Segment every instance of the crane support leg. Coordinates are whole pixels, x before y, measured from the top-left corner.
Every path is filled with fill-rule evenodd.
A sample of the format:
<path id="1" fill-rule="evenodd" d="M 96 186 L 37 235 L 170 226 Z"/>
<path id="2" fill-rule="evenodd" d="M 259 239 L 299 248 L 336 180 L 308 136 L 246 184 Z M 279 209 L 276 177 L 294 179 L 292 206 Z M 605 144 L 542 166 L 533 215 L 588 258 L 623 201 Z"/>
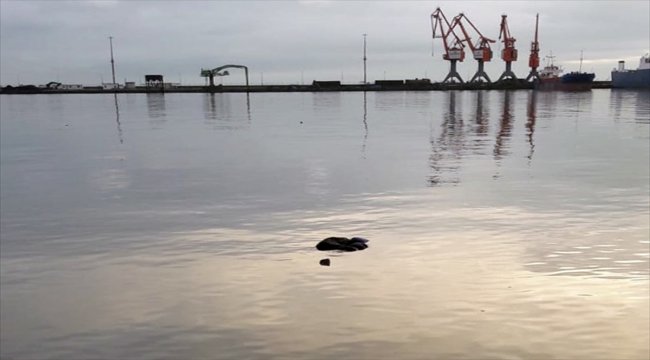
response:
<path id="1" fill-rule="evenodd" d="M 506 68 L 504 72 L 502 74 L 497 81 L 498 82 L 508 79 L 517 80 L 517 78 L 516 76 L 511 69 L 511 62 L 506 62 Z"/>
<path id="2" fill-rule="evenodd" d="M 539 80 L 539 75 L 536 68 L 532 68 L 526 79 L 527 82 L 532 80 L 533 81 Z"/>
<path id="3" fill-rule="evenodd" d="M 456 66 L 457 60 L 450 60 L 450 70 L 447 76 L 446 77 L 443 81 L 443 83 L 451 82 L 452 79 L 455 78 L 461 83 L 465 83 L 464 82 L 461 77 L 458 73 L 456 69 Z"/>
<path id="4" fill-rule="evenodd" d="M 489 77 L 485 71 L 484 70 L 484 61 L 482 60 L 478 60 L 478 69 L 477 71 L 470 81 L 470 83 L 476 82 L 480 82 L 481 78 L 483 78 L 488 82 L 486 83 L 491 83 L 491 81 Z"/>

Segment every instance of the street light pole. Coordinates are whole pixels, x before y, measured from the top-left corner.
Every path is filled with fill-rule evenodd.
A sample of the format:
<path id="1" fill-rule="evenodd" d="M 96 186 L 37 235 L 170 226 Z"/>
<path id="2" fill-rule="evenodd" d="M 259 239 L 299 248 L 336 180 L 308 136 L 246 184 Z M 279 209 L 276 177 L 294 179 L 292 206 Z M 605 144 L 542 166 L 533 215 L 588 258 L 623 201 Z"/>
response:
<path id="1" fill-rule="evenodd" d="M 367 34 L 364 33 L 363 35 L 364 39 L 364 49 L 363 47 L 364 52 L 363 56 L 364 68 L 364 79 L 363 81 L 364 85 L 367 84 L 366 69 L 366 63 L 367 59 L 366 54 L 366 40 Z"/>
<path id="2" fill-rule="evenodd" d="M 110 48 L 111 59 L 112 75 L 113 86 L 116 86 L 115 73 L 114 60 L 113 55 L 112 36 L 109 36 Z"/>

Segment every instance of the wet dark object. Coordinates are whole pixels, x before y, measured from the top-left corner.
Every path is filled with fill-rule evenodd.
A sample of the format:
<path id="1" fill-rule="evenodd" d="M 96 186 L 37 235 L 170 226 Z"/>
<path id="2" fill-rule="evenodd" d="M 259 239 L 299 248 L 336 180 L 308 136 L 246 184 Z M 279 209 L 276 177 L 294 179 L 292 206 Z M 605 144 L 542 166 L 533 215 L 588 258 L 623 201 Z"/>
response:
<path id="1" fill-rule="evenodd" d="M 330 266 L 330 259 L 326 258 L 325 259 L 321 259 L 319 263 L 322 266 Z"/>
<path id="2" fill-rule="evenodd" d="M 358 237 L 354 237 L 349 239 L 344 237 L 330 237 L 323 240 L 316 245 L 316 249 L 323 251 L 332 250 L 349 251 L 353 251 L 362 250 L 368 247 L 366 239 Z"/>

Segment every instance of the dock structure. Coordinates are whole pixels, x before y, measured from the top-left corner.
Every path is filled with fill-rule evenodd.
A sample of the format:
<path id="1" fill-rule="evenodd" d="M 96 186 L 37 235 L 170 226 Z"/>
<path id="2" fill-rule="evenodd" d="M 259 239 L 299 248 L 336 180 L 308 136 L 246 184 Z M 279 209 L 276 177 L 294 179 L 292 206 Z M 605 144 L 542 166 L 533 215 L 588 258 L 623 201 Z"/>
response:
<path id="1" fill-rule="evenodd" d="M 378 80 L 373 83 L 365 84 L 342 84 L 338 81 L 315 81 L 311 84 L 305 85 L 248 85 L 188 86 L 168 86 L 166 83 L 164 92 L 169 93 L 225 93 L 248 92 L 253 93 L 276 92 L 331 92 L 370 91 L 439 91 L 462 90 L 519 90 L 534 89 L 534 84 L 521 79 L 514 81 L 495 83 L 433 83 L 426 79 L 414 79 L 412 80 Z M 82 87 L 39 87 L 31 85 L 13 87 L 9 86 L 0 89 L 0 94 L 76 94 L 129 93 L 146 93 L 161 92 L 160 88 L 144 86 L 137 86 L 121 87 L 117 89 L 107 89 L 100 86 Z M 594 81 L 592 88 L 611 88 L 611 81 Z"/>

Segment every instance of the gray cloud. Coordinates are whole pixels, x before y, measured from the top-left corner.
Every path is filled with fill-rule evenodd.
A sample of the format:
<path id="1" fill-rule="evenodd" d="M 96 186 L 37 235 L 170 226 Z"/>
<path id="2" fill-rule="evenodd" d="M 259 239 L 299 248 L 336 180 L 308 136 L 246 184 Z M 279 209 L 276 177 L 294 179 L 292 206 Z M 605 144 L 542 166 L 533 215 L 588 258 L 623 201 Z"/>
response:
<path id="1" fill-rule="evenodd" d="M 542 55 L 553 52 L 557 62 L 569 70 L 577 70 L 580 51 L 584 51 L 583 70 L 595 70 L 598 79 L 607 79 L 617 60 L 625 59 L 630 67 L 635 66 L 639 56 L 650 48 L 650 1 L 503 1 L 499 2 L 457 1 L 426 2 L 422 1 L 274 1 L 270 2 L 256 1 L 25 1 L 2 0 L 0 4 L 0 80 L 1 84 L 28 83 L 44 83 L 54 80 L 70 83 L 96 84 L 111 79 L 108 35 L 114 36 L 117 78 L 141 82 L 145 73 L 162 73 L 171 81 L 202 83 L 199 72 L 202 67 L 214 67 L 231 63 L 249 65 L 252 83 L 259 83 L 263 75 L 265 83 L 295 83 L 317 79 L 339 79 L 343 76 L 345 82 L 357 82 L 362 80 L 362 33 L 368 33 L 368 79 L 395 78 L 411 78 L 427 76 L 440 81 L 448 71 L 448 63 L 442 59 L 440 40 L 432 41 L 429 15 L 439 5 L 449 18 L 463 11 L 487 37 L 497 40 L 501 13 L 507 13 L 511 33 L 517 40 L 519 59 L 512 67 L 521 77 L 528 73 L 527 62 L 536 13 L 540 13 L 540 38 Z M 492 77 L 497 77 L 505 66 L 499 58 L 500 43 L 494 43 L 495 57 L 485 68 Z M 460 66 L 461 75 L 468 76 L 475 72 L 476 64 L 469 56 Z M 234 73 L 223 79 L 225 84 L 242 82 L 242 77 Z"/>

